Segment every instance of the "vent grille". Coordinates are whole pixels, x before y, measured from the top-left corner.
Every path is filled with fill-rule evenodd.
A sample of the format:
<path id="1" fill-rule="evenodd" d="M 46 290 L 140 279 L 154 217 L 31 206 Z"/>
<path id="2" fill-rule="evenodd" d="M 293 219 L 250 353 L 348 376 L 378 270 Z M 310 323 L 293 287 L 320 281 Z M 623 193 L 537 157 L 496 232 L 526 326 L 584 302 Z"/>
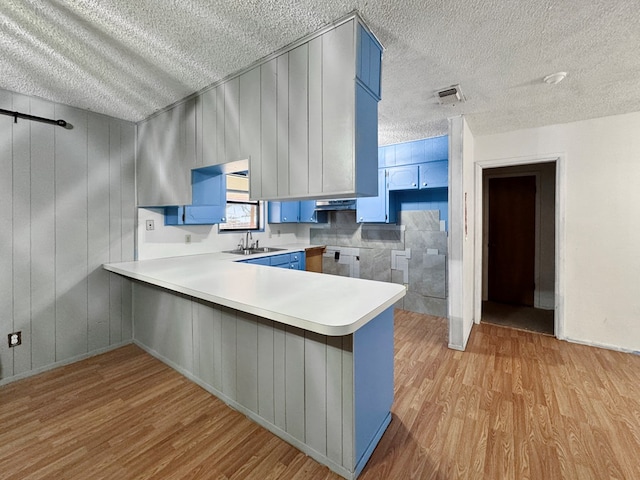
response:
<path id="1" fill-rule="evenodd" d="M 460 89 L 460 85 L 453 85 L 453 86 L 437 91 L 436 94 L 440 104 L 445 105 L 454 105 L 458 103 L 462 103 L 466 100 Z"/>

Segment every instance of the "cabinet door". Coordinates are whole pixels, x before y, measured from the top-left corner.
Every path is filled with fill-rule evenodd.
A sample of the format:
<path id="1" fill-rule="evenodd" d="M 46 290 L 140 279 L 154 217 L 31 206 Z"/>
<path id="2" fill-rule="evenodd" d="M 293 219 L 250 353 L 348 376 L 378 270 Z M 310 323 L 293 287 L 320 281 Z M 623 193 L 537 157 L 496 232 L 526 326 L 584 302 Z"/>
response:
<path id="1" fill-rule="evenodd" d="M 261 173 L 261 188 L 262 194 L 260 198 L 277 198 L 278 194 L 277 188 L 278 184 L 277 141 L 277 117 L 276 113 L 277 77 L 277 64 L 275 58 L 261 65 L 261 155 L 262 162 Z"/>
<path id="2" fill-rule="evenodd" d="M 409 165 L 411 166 L 393 167 L 388 169 L 388 188 L 390 191 L 399 190 L 409 190 L 418 188 L 419 174 L 419 169 L 417 165 Z"/>
<path id="3" fill-rule="evenodd" d="M 184 207 L 184 225 L 206 225 L 222 223 L 226 221 L 225 214 L 226 206 L 216 206 L 206 205 L 202 206 L 192 205 L 188 205 Z"/>
<path id="4" fill-rule="evenodd" d="M 290 268 L 301 270 L 305 270 L 305 256 L 304 252 L 294 252 L 290 254 Z"/>
<path id="5" fill-rule="evenodd" d="M 269 223 L 297 223 L 299 218 L 299 213 L 300 203 L 296 201 L 285 202 L 271 201 L 268 204 L 268 219 Z"/>
<path id="6" fill-rule="evenodd" d="M 430 162 L 419 165 L 420 181 L 420 189 L 439 188 L 448 187 L 448 160 L 441 160 L 443 161 Z"/>
<path id="7" fill-rule="evenodd" d="M 394 165 L 397 166 L 409 165 L 417 162 L 412 162 L 414 152 L 413 143 L 415 142 L 404 142 L 406 143 L 395 144 L 395 161 Z"/>
<path id="8" fill-rule="evenodd" d="M 282 202 L 281 215 L 281 223 L 297 223 L 299 220 L 299 213 L 300 203 L 296 201 L 291 201 L 287 202 Z"/>
<path id="9" fill-rule="evenodd" d="M 381 48 L 377 41 L 366 31 L 362 25 L 358 24 L 357 41 L 357 78 L 380 100 L 381 59 L 382 53 Z"/>
<path id="10" fill-rule="evenodd" d="M 300 222 L 307 223 L 316 223 L 315 200 L 311 200 L 309 201 L 303 201 L 299 202 L 300 208 L 300 212 L 299 214 L 300 218 Z"/>
<path id="11" fill-rule="evenodd" d="M 199 112 L 198 117 L 200 121 L 198 125 L 197 138 L 198 165 L 209 165 L 217 163 L 217 102 L 216 89 L 209 89 L 201 94 L 198 98 L 198 106 Z"/>
<path id="12" fill-rule="evenodd" d="M 309 136 L 308 141 L 308 191 L 316 193 L 322 192 L 323 152 L 322 111 L 322 103 L 323 99 L 322 94 L 322 35 L 310 40 L 308 52 L 309 57 L 308 74 L 308 132 Z"/>
<path id="13" fill-rule="evenodd" d="M 377 194 L 378 154 L 378 101 L 368 90 L 358 83 L 356 87 L 356 102 L 355 119 L 356 123 L 355 138 L 355 172 L 355 189 L 357 196 Z"/>
<path id="14" fill-rule="evenodd" d="M 328 219 L 327 211 L 315 212 L 316 200 L 309 200 L 307 201 L 299 201 L 300 206 L 299 221 L 301 223 L 327 223 Z"/>
<path id="15" fill-rule="evenodd" d="M 224 162 L 235 161 L 241 159 L 240 154 L 240 150 L 239 133 L 240 129 L 239 124 L 240 120 L 239 115 L 240 108 L 239 101 L 240 86 L 239 88 L 239 76 L 229 80 L 223 84 L 224 88 L 225 101 L 224 106 L 224 125 L 225 153 Z"/>
<path id="16" fill-rule="evenodd" d="M 240 76 L 240 158 L 245 159 L 249 158 L 250 184 L 250 194 L 251 198 L 260 198 L 261 194 L 261 163 L 260 146 L 261 130 L 260 123 L 261 119 L 260 96 L 260 68 L 256 67 L 246 72 Z"/>
<path id="17" fill-rule="evenodd" d="M 389 221 L 388 203 L 387 178 L 385 169 L 379 169 L 378 174 L 378 195 L 374 197 L 361 197 L 356 199 L 356 218 L 358 223 L 362 223 L 375 222 L 384 223 Z"/>
<path id="18" fill-rule="evenodd" d="M 437 160 L 448 160 L 448 135 L 438 137 L 434 137 L 424 140 L 424 161 L 429 162 Z"/>
<path id="19" fill-rule="evenodd" d="M 289 52 L 288 76 L 289 82 L 288 96 L 289 128 L 288 138 L 289 142 L 289 191 L 292 196 L 305 196 L 309 190 L 308 184 L 309 170 L 308 125 L 308 44 L 306 43 Z"/>
<path id="20" fill-rule="evenodd" d="M 191 174 L 191 180 L 193 196 L 192 205 L 222 206 L 226 206 L 226 176 L 218 171 L 212 171 L 212 168 L 194 169 Z"/>
<path id="21" fill-rule="evenodd" d="M 138 154 L 137 171 L 138 206 L 164 206 L 186 204 L 191 203 L 190 169 L 195 163 L 195 145 L 186 147 L 188 142 L 186 125 L 189 115 L 193 115 L 195 120 L 195 108 L 187 108 L 184 103 L 179 105 L 140 124 L 138 132 L 137 150 Z M 195 102 L 191 102 L 191 107 L 195 107 Z"/>
<path id="22" fill-rule="evenodd" d="M 288 98 L 289 84 L 288 74 L 289 64 L 289 55 L 286 53 L 277 57 L 277 91 L 276 95 L 277 137 L 277 187 L 278 197 L 289 196 L 289 102 Z"/>
<path id="23" fill-rule="evenodd" d="M 354 86 L 355 64 L 354 20 L 351 20 L 322 35 L 322 97 L 323 113 L 322 124 L 323 146 L 322 192 L 309 192 L 328 194 L 347 194 L 355 189 L 354 143 L 355 111 L 355 90 Z"/>
<path id="24" fill-rule="evenodd" d="M 378 152 L 378 166 L 381 168 L 386 167 L 390 167 L 395 166 L 395 145 L 388 145 L 379 147 Z"/>

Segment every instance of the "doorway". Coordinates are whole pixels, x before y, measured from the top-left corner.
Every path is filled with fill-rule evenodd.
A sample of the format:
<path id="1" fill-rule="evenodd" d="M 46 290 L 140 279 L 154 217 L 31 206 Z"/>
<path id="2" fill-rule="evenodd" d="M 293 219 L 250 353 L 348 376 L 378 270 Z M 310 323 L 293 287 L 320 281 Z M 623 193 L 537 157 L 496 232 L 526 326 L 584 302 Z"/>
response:
<path id="1" fill-rule="evenodd" d="M 555 247 L 555 162 L 485 169 L 483 173 L 483 271 L 483 288 L 481 321 L 516 328 L 554 335 Z"/>

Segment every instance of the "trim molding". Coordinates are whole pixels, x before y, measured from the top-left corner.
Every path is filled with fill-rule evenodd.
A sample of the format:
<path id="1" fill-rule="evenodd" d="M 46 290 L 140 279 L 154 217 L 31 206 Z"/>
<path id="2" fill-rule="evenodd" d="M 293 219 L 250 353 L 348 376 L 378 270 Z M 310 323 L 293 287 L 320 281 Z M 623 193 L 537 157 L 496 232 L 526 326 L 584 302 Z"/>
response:
<path id="1" fill-rule="evenodd" d="M 554 293 L 555 301 L 554 330 L 556 338 L 565 340 L 564 331 L 564 284 L 566 276 L 565 257 L 565 217 L 566 191 L 566 153 L 552 153 L 545 155 L 536 155 L 519 157 L 483 160 L 475 162 L 475 220 L 474 287 L 474 322 L 479 324 L 481 316 L 482 294 L 482 268 L 483 252 L 482 248 L 483 222 L 483 169 L 488 168 L 503 167 L 552 162 L 556 162 L 556 174 L 555 227 L 556 231 L 555 246 L 555 280 Z"/>

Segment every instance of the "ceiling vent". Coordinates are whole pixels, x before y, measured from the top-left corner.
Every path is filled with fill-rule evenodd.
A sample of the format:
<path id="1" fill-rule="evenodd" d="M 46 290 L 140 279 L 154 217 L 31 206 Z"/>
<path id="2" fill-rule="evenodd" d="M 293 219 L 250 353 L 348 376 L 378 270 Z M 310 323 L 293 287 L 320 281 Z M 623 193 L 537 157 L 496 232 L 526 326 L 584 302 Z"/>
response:
<path id="1" fill-rule="evenodd" d="M 464 102 L 465 98 L 460 89 L 459 83 L 449 87 L 436 92 L 436 95 L 441 105 L 453 105 Z"/>

